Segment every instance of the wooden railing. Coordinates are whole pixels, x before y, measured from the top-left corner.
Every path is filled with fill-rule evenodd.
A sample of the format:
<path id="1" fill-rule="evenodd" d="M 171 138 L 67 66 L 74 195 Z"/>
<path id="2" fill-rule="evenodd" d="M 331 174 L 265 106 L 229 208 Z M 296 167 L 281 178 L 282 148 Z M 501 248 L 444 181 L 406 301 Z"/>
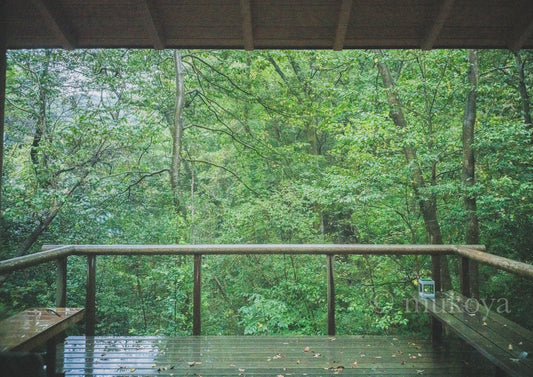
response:
<path id="1" fill-rule="evenodd" d="M 0 276 L 5 274 L 55 260 L 57 268 L 56 307 L 66 307 L 67 277 L 67 260 L 70 255 L 79 255 L 87 257 L 86 322 L 86 335 L 95 335 L 96 313 L 96 257 L 102 255 L 194 255 L 193 320 L 193 335 L 201 335 L 201 268 L 203 255 L 271 255 L 275 254 L 296 255 L 324 255 L 327 259 L 327 296 L 328 318 L 328 335 L 335 335 L 335 287 L 333 263 L 335 255 L 430 255 L 432 260 L 432 276 L 438 292 L 441 286 L 440 269 L 441 255 L 458 255 L 461 261 L 460 276 L 461 290 L 464 295 L 469 296 L 469 261 L 471 260 L 503 270 L 533 281 L 533 266 L 528 264 L 486 253 L 483 245 L 364 245 L 291 244 L 285 245 L 268 244 L 264 245 L 69 245 L 65 246 L 53 245 L 45 245 L 42 252 L 21 257 L 0 261 Z M 433 337 L 440 337 L 441 330 L 439 322 L 433 321 Z"/>

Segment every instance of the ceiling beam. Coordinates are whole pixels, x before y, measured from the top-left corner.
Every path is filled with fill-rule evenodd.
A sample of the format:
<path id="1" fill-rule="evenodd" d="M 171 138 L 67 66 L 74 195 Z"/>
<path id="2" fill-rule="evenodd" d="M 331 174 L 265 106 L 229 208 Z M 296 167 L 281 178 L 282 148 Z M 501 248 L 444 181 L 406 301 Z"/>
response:
<path id="1" fill-rule="evenodd" d="M 512 51 L 517 52 L 521 50 L 526 42 L 533 34 L 533 19 L 531 19 L 524 29 L 519 33 L 517 38 L 509 44 L 509 47 Z"/>
<path id="2" fill-rule="evenodd" d="M 446 20 L 451 12 L 455 0 L 444 0 L 441 5 L 436 18 L 435 19 L 421 44 L 421 50 L 429 50 L 433 48 L 434 44 L 438 37 L 443 27 Z"/>
<path id="3" fill-rule="evenodd" d="M 71 27 L 61 8 L 59 6 L 59 2 L 48 0 L 31 0 L 42 16 L 46 24 L 54 33 L 60 41 L 61 46 L 65 49 L 73 49 L 76 45 L 77 38 L 72 31 Z"/>
<path id="4" fill-rule="evenodd" d="M 165 49 L 166 45 L 166 41 L 165 34 L 163 27 L 157 15 L 156 10 L 154 6 L 154 0 L 140 0 L 140 3 L 143 14 L 143 18 L 145 21 L 146 28 L 153 45 L 156 50 L 161 50 Z"/>
<path id="5" fill-rule="evenodd" d="M 251 1 L 249 0 L 240 0 L 241 13 L 242 17 L 243 33 L 243 43 L 245 50 L 250 51 L 254 49 L 253 28 L 252 24 Z"/>
<path id="6" fill-rule="evenodd" d="M 345 39 L 351 11 L 352 5 L 353 0 L 342 0 L 338 18 L 336 33 L 333 45 L 333 50 L 338 51 L 342 50 L 344 46 Z"/>

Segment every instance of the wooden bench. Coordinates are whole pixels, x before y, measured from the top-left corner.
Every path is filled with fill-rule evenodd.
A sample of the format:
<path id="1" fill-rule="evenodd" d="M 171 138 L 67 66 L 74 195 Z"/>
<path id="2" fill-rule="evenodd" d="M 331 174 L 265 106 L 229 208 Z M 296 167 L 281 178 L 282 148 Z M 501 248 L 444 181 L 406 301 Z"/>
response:
<path id="1" fill-rule="evenodd" d="M 84 308 L 37 308 L 23 311 L 0 322 L 0 352 L 13 351 L 31 351 L 40 346 L 46 343 L 46 357 L 47 373 L 49 377 L 55 375 L 55 364 L 57 337 L 67 329 L 84 318 Z"/>
<path id="2" fill-rule="evenodd" d="M 435 300 L 416 296 L 416 301 L 423 306 L 428 313 L 441 322 L 498 367 L 498 373 L 504 372 L 512 376 L 533 376 L 533 333 L 498 314 L 498 309 L 504 310 L 504 302 L 470 299 L 450 290 L 450 292 L 437 293 Z"/>

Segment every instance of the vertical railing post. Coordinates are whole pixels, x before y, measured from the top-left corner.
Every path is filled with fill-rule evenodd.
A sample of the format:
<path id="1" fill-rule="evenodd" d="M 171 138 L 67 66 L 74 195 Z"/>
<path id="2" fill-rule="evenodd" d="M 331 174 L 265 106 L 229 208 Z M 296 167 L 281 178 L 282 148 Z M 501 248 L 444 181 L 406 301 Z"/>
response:
<path id="1" fill-rule="evenodd" d="M 7 51 L 4 44 L 6 42 L 3 40 L 4 34 L 2 28 L 4 28 L 0 25 L 0 136 L 1 134 L 0 143 L 0 178 L 3 176 L 4 143 L 5 114 L 6 88 L 7 57 Z M 2 210 L 2 180 L 0 179 L 0 214 L 2 213 L 1 208 Z M 2 4 L 0 6 L 0 10 L 4 10 L 8 7 Z M 2 242 L 5 240 L 1 240 Z"/>
<path id="2" fill-rule="evenodd" d="M 465 296 L 466 297 L 470 297 L 471 295 L 470 276 L 470 262 L 468 258 L 464 257 L 460 257 L 460 282 L 461 294 Z"/>
<path id="3" fill-rule="evenodd" d="M 95 336 L 96 312 L 96 255 L 87 255 L 87 276 L 86 299 L 86 336 Z"/>
<path id="4" fill-rule="evenodd" d="M 433 255 L 431 256 L 432 262 L 432 278 L 435 282 L 435 289 L 436 293 L 441 291 L 441 256 L 439 255 Z"/>
<path id="5" fill-rule="evenodd" d="M 441 291 L 441 255 L 432 255 L 432 278 L 435 283 L 435 292 L 436 294 Z M 442 334 L 443 330 L 442 323 L 433 317 L 431 318 L 432 334 L 432 342 L 435 344 L 440 344 L 442 341 Z"/>
<path id="6" fill-rule="evenodd" d="M 201 335 L 201 277 L 202 255 L 200 254 L 194 254 L 194 275 L 193 298 L 193 335 Z"/>
<path id="7" fill-rule="evenodd" d="M 334 336 L 336 332 L 335 315 L 335 294 L 334 271 L 334 262 L 335 256 L 331 254 L 327 254 L 327 295 L 328 317 L 328 336 Z"/>
<path id="8" fill-rule="evenodd" d="M 67 287 L 67 257 L 57 259 L 56 263 L 57 267 L 56 284 L 56 304 L 55 302 L 56 307 L 66 307 Z"/>

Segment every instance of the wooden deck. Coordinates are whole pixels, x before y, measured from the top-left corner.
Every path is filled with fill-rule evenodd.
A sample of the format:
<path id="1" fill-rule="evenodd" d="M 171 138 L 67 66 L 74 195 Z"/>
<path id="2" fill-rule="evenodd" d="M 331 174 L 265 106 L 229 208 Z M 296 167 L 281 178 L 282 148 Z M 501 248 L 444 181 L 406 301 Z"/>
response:
<path id="1" fill-rule="evenodd" d="M 301 337 L 202 336 L 198 337 L 69 337 L 65 340 L 63 361 L 65 376 L 203 376 L 327 376 L 342 375 L 346 376 L 375 375 L 418 376 L 443 376 L 486 375 L 487 371 L 480 371 L 478 366 L 484 364 L 472 359 L 477 357 L 472 350 L 457 343 L 438 349 L 432 348 L 431 341 L 406 337 L 380 336 L 349 336 L 327 337 L 323 336 Z"/>

